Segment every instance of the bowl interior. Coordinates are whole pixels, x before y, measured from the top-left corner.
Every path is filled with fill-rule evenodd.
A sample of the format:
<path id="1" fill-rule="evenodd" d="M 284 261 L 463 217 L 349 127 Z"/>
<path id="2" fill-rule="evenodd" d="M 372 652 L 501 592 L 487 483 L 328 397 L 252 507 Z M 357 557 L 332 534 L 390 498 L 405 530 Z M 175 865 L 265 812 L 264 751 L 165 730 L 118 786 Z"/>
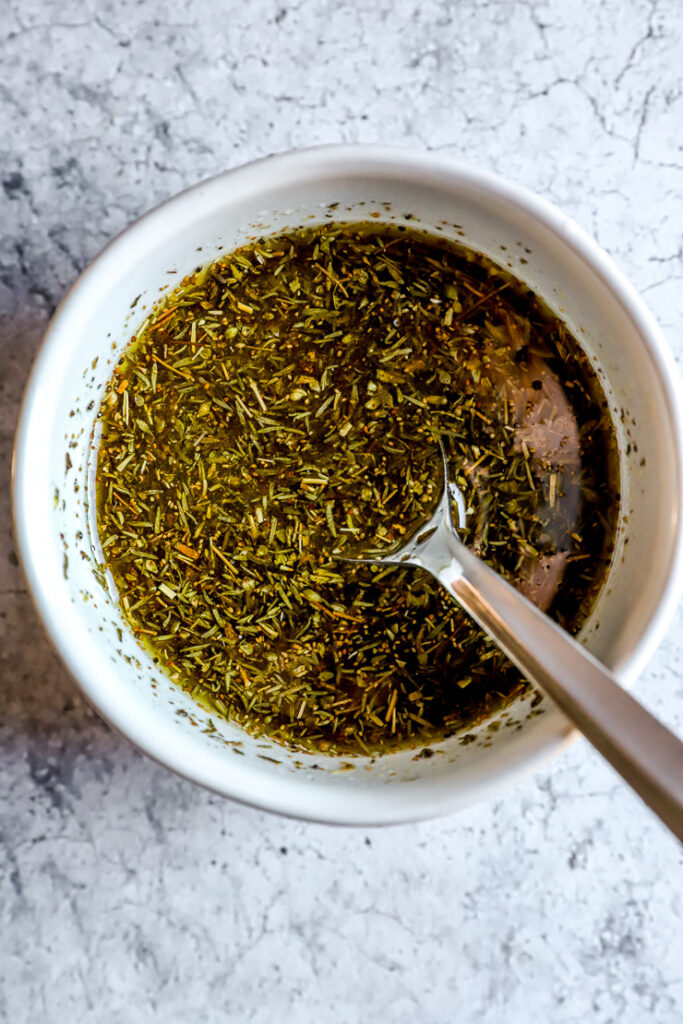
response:
<path id="1" fill-rule="evenodd" d="M 15 469 L 15 518 L 21 554 L 38 607 L 60 653 L 88 697 L 104 717 L 155 758 L 196 781 L 260 806 L 323 821 L 375 823 L 428 817 L 500 791 L 502 785 L 559 749 L 571 733 L 563 717 L 546 703 L 533 710 L 525 697 L 467 735 L 432 745 L 432 756 L 420 755 L 420 748 L 377 758 L 341 759 L 289 751 L 265 739 L 257 739 L 205 712 L 162 674 L 129 632 L 105 574 L 94 521 L 93 480 L 96 447 L 95 420 L 103 389 L 123 348 L 156 301 L 186 273 L 256 236 L 326 220 L 378 219 L 411 224 L 472 246 L 511 270 L 547 301 L 577 335 L 601 378 L 618 431 L 623 507 L 610 577 L 582 634 L 589 649 L 626 678 L 638 671 L 656 641 L 658 614 L 679 553 L 679 435 L 665 371 L 645 336 L 656 330 L 625 299 L 610 263 L 567 219 L 531 196 L 500 181 L 432 158 L 380 150 L 326 149 L 270 159 L 211 180 L 153 211 L 113 242 L 87 270 L 56 315 L 31 378 L 17 441 Z"/>

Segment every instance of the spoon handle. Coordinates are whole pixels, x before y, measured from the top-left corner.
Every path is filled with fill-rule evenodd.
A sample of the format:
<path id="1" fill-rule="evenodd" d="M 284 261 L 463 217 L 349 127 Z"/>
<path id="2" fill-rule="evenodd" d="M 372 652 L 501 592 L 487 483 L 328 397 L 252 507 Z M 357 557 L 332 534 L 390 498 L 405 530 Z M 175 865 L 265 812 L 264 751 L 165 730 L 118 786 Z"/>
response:
<path id="1" fill-rule="evenodd" d="M 532 683 L 550 697 L 681 841 L 683 837 L 683 743 L 625 691 L 614 676 L 579 643 L 458 541 L 456 558 L 436 576 L 475 621 L 488 633 L 516 666 Z"/>

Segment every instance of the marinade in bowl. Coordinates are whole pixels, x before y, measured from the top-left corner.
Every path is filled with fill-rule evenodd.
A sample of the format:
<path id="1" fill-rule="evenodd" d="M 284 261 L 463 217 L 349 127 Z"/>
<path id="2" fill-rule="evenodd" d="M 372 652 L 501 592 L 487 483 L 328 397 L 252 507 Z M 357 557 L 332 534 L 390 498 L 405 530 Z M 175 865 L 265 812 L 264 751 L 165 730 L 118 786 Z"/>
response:
<path id="1" fill-rule="evenodd" d="M 428 519 L 441 494 L 440 437 L 467 505 L 463 540 L 573 634 L 580 630 L 607 575 L 620 499 L 615 435 L 597 374 L 568 328 L 521 282 L 480 254 L 418 232 L 375 223 L 339 223 L 262 238 L 196 271 L 143 322 L 112 376 L 101 406 L 97 480 L 97 518 L 100 543 L 131 629 L 175 681 L 212 711 L 286 744 L 347 755 L 430 743 L 488 718 L 527 687 L 520 674 L 430 576 L 413 569 L 350 566 L 342 557 L 399 545 Z"/>

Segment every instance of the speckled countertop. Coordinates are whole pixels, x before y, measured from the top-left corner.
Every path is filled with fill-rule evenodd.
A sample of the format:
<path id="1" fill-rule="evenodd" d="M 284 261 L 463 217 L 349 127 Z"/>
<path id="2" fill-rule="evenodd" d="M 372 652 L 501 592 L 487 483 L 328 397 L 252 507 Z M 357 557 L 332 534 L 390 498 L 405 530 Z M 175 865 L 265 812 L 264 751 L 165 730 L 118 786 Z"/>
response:
<path id="1" fill-rule="evenodd" d="M 612 255 L 645 295 L 679 357 L 683 354 L 683 8 L 678 0 L 480 0 L 206 3 L 151 0 L 5 0 L 0 25 L 0 474 L 0 1020 L 12 1024 L 153 1022 L 384 1022 L 672 1024 L 683 1019 L 681 850 L 585 743 L 502 799 L 446 820 L 412 827 L 354 831 L 289 822 L 235 805 L 184 783 L 143 757 L 105 727 L 82 702 L 41 633 L 12 550 L 7 492 L 13 430 L 26 374 L 49 317 L 65 289 L 106 241 L 149 206 L 207 175 L 272 151 L 324 141 L 394 141 L 456 154 L 530 185 L 578 219 Z M 638 697 L 670 724 L 683 726 L 683 617 L 679 616 L 637 688 Z"/>

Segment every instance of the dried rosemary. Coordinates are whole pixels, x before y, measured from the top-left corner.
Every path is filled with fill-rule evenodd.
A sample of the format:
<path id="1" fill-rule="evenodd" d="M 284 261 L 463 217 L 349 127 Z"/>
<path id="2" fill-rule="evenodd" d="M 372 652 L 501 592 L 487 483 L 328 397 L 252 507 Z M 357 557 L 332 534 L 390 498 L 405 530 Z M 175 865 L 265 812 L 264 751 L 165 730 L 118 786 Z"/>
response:
<path id="1" fill-rule="evenodd" d="M 362 548 L 399 544 L 430 515 L 442 487 L 436 437 L 443 436 L 469 509 L 465 540 L 556 618 L 576 631 L 604 579 L 613 541 L 618 486 L 613 429 L 599 384 L 580 348 L 562 323 L 521 283 L 482 256 L 421 234 L 376 224 L 330 224 L 255 241 L 191 275 L 145 322 L 116 368 L 100 410 L 102 437 L 98 461 L 98 522 L 101 544 L 132 629 L 180 684 L 211 710 L 286 743 L 343 753 L 366 752 L 431 741 L 484 718 L 525 688 L 519 674 L 430 578 L 417 572 L 348 567 L 336 557 Z"/>

